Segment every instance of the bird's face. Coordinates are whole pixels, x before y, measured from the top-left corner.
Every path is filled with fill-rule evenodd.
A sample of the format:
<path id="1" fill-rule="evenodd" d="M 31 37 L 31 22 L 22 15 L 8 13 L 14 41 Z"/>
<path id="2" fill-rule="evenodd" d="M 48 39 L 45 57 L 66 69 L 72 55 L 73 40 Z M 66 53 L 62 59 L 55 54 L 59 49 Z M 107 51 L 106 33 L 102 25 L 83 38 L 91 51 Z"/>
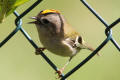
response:
<path id="1" fill-rule="evenodd" d="M 42 11 L 35 17 L 33 17 L 33 19 L 37 20 L 31 23 L 35 23 L 37 27 L 39 34 L 45 35 L 44 34 L 53 36 L 61 34 L 60 35 L 64 34 L 63 33 L 63 27 L 64 23 L 63 22 L 63 18 L 58 11 L 54 10 L 48 10 L 50 11 L 46 10 L 43 11 Z"/>

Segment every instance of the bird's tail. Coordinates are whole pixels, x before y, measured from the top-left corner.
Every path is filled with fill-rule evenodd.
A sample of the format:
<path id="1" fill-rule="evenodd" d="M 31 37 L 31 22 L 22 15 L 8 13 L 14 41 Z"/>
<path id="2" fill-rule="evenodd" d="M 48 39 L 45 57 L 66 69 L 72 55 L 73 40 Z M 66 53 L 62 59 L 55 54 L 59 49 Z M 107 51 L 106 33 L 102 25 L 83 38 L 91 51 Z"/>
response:
<path id="1" fill-rule="evenodd" d="M 94 51 L 95 49 L 86 43 L 84 45 L 86 48 L 87 49 L 91 51 Z M 99 55 L 101 54 L 97 53 L 98 56 L 101 56 Z"/>

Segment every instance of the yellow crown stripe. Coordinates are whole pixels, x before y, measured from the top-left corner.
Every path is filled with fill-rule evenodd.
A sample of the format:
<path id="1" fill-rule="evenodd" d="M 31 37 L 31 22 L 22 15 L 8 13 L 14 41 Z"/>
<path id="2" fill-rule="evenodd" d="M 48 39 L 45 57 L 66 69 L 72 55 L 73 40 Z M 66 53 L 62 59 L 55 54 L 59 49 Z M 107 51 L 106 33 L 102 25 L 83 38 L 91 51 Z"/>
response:
<path id="1" fill-rule="evenodd" d="M 49 9 L 42 11 L 41 14 L 52 13 L 61 13 L 59 11 L 52 9 L 50 10 Z"/>

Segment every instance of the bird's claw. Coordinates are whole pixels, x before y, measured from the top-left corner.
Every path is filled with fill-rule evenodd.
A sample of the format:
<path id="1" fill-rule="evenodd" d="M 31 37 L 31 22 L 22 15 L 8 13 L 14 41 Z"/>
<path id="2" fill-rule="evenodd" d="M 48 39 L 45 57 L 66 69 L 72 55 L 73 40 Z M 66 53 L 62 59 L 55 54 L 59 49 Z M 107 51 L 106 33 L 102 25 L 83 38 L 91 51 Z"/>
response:
<path id="1" fill-rule="evenodd" d="M 56 74 L 58 74 L 57 80 L 58 79 L 62 77 L 62 73 L 64 69 L 63 68 L 61 69 L 57 71 L 56 70 Z"/>
<path id="2" fill-rule="evenodd" d="M 58 79 L 62 77 L 62 73 L 59 69 L 57 72 L 56 70 L 56 74 L 58 74 L 57 80 Z"/>
<path id="3" fill-rule="evenodd" d="M 37 48 L 35 52 L 36 55 L 38 55 L 47 48 Z"/>

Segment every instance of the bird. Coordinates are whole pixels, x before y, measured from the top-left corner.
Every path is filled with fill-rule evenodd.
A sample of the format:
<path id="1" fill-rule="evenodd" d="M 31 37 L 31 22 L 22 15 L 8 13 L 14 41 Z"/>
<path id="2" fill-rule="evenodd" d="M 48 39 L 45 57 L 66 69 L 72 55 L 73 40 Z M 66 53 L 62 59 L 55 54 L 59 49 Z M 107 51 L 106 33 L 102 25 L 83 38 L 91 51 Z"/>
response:
<path id="1" fill-rule="evenodd" d="M 79 53 L 80 50 L 85 49 L 92 51 L 96 50 L 95 49 L 91 47 L 88 43 L 84 41 L 83 37 L 70 26 L 67 21 L 61 13 L 60 11 L 53 9 L 47 9 L 45 10 L 40 11 L 40 13 L 36 16 L 35 16 L 31 18 L 35 20 L 36 21 L 28 22 L 34 24 L 35 24 L 37 29 L 40 41 L 42 43 L 43 47 L 43 48 L 41 47 L 37 49 L 36 48 L 36 53 L 40 54 L 40 51 L 44 51 L 46 49 L 54 54 L 65 57 L 69 57 L 69 59 L 65 65 L 60 69 L 57 72 L 60 78 L 62 74 L 62 72 L 63 72 L 65 68 L 76 54 Z"/>

